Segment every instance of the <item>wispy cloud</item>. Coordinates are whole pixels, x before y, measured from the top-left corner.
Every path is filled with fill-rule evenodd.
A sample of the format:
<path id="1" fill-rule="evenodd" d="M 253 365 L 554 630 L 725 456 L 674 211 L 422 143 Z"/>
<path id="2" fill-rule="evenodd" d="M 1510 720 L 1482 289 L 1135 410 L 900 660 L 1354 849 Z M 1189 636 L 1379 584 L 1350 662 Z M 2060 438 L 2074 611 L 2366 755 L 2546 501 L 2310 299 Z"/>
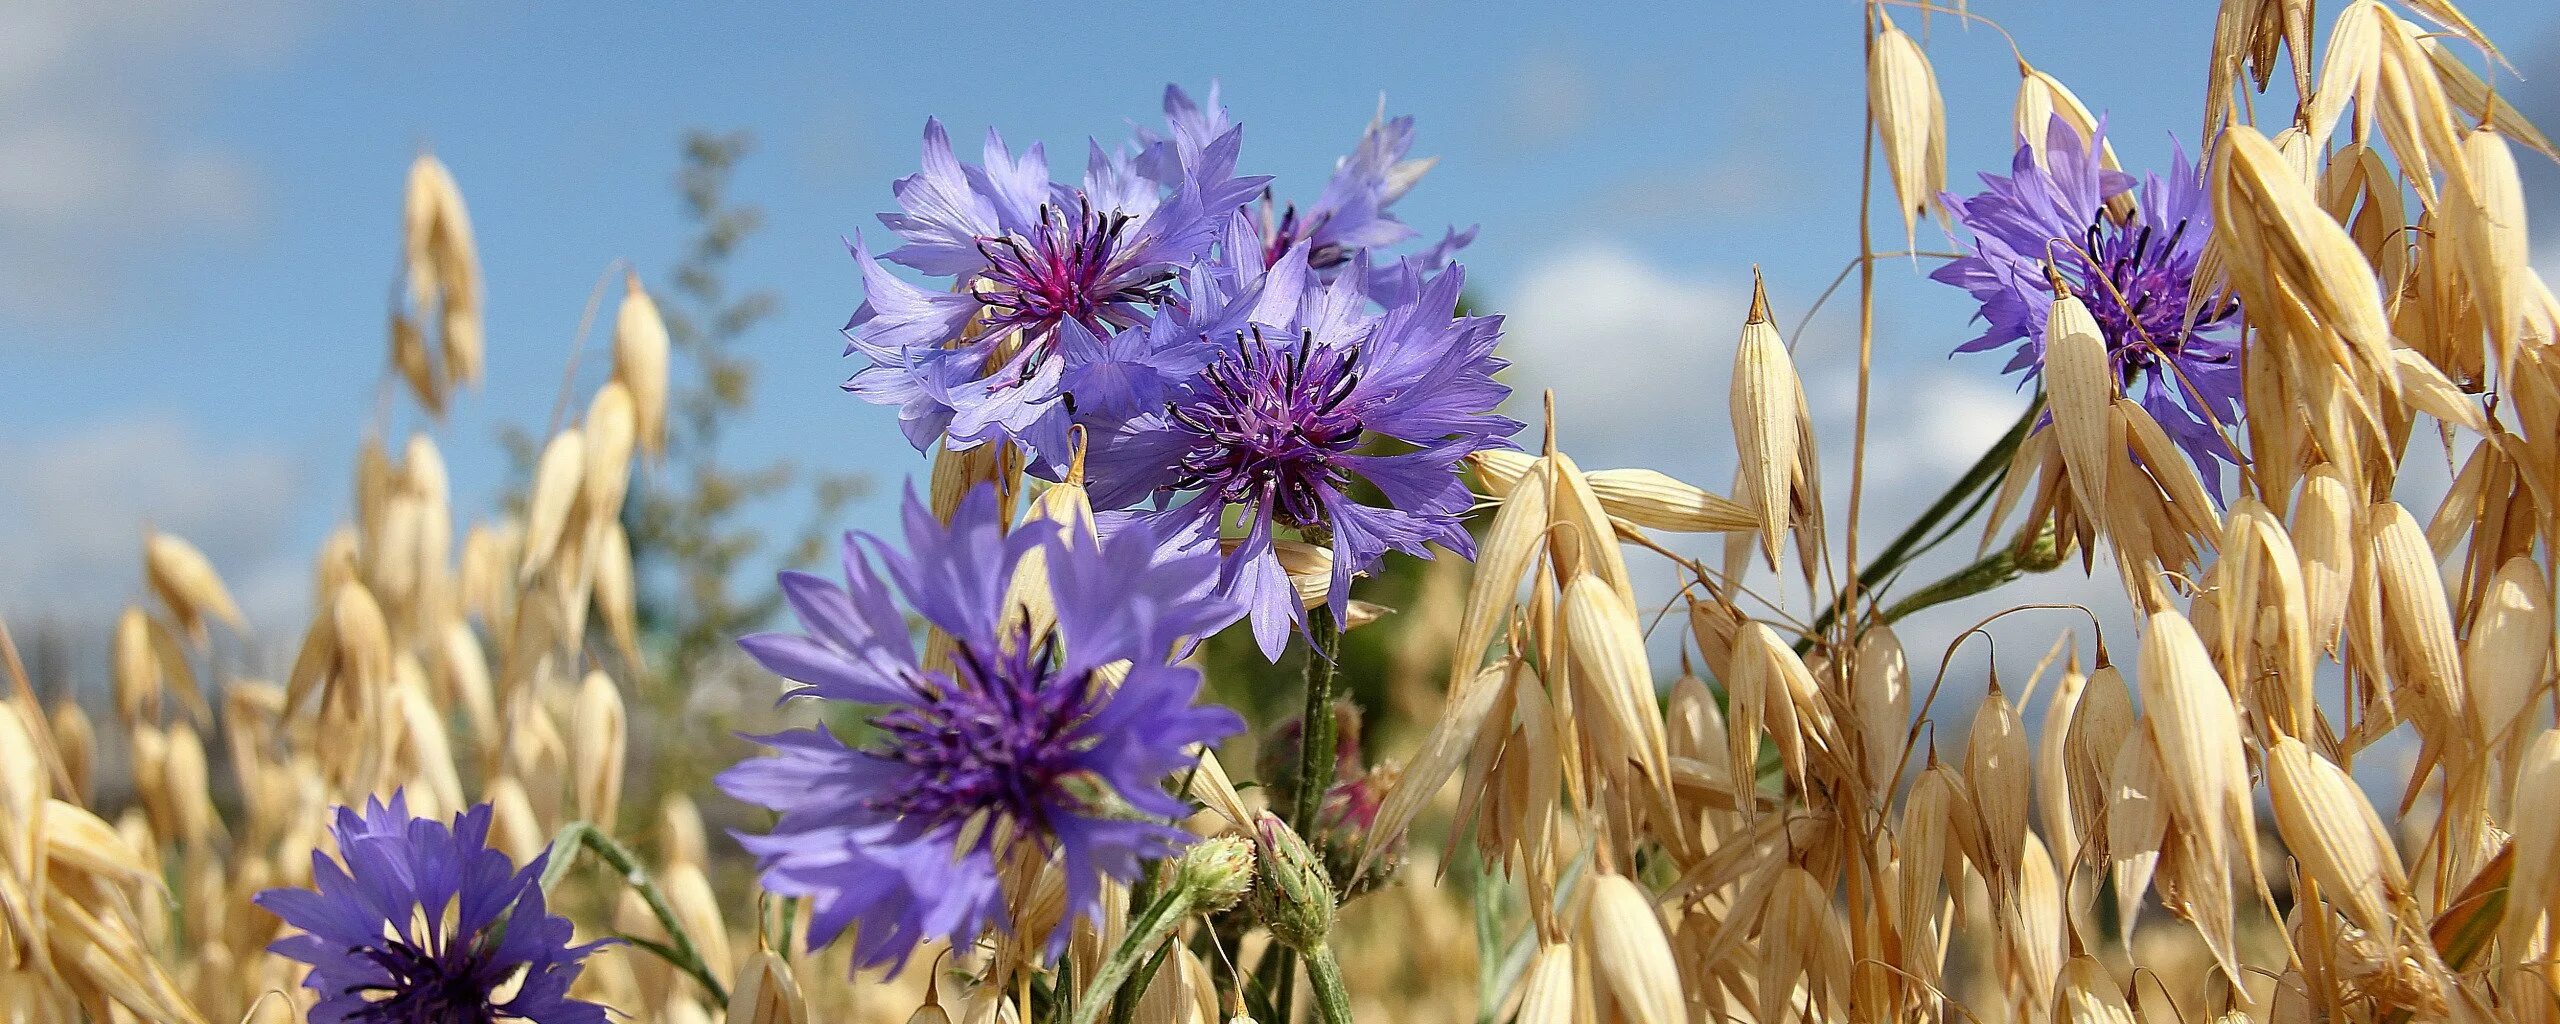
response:
<path id="1" fill-rule="evenodd" d="M 0 260 L 0 316 L 53 327 L 106 308 L 132 262 L 178 231 L 239 228 L 254 220 L 257 199 L 255 176 L 237 152 L 184 138 L 185 97 L 222 71 L 273 58 L 297 36 L 302 19 L 295 0 L 86 2 L 82 0 L 29 0 L 0 6 L 0 232 L 11 240 Z"/>
<path id="2" fill-rule="evenodd" d="M 294 511 L 304 496 L 301 471 L 289 455 L 250 443 L 214 441 L 172 418 L 151 418 L 101 424 L 60 434 L 0 441 L 0 614 L 78 624 L 103 623 L 112 610 L 141 593 L 141 548 L 145 526 L 184 536 L 205 551 L 254 621 L 271 621 L 260 612 L 289 615 L 299 608 L 307 578 L 289 547 Z"/>
<path id="3" fill-rule="evenodd" d="M 1504 350 L 1515 365 L 1509 380 L 1521 398 L 1520 411 L 1534 414 L 1539 391 L 1554 389 L 1565 443 L 1582 457 L 1614 464 L 1678 452 L 1682 471 L 1696 472 L 1697 437 L 1721 425 L 1686 423 L 1677 418 L 1697 409 L 1720 409 L 1747 296 L 1728 283 L 1656 265 L 1629 246 L 1612 241 L 1571 244 L 1531 268 L 1501 306 L 1507 313 Z"/>

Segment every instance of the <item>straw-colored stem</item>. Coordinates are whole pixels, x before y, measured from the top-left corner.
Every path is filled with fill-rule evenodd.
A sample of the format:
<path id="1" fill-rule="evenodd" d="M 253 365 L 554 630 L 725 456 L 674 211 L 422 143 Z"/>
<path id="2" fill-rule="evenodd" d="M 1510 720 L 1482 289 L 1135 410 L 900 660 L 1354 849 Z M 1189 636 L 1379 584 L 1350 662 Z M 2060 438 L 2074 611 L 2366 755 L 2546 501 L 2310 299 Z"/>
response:
<path id="1" fill-rule="evenodd" d="M 1840 607 L 1855 608 L 1863 583 L 1853 568 L 1859 564 L 1858 545 L 1866 462 L 1875 318 L 1874 267 L 1871 216 L 1873 175 L 1877 124 L 1872 91 L 1865 100 L 1861 146 L 1861 182 L 1858 205 L 1859 285 L 1858 367 L 1850 490 L 1845 522 L 1844 559 L 1853 572 L 1840 599 Z M 1869 0 L 1861 8 L 1861 32 L 1865 66 L 1873 66 L 1877 4 Z"/>

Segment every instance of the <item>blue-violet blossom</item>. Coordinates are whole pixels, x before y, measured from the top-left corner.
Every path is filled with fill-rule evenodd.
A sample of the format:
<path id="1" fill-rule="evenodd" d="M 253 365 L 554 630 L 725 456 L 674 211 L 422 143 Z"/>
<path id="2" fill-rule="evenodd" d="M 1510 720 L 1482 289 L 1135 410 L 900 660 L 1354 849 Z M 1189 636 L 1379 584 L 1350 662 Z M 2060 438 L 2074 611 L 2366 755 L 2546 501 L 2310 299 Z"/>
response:
<path id="1" fill-rule="evenodd" d="M 1977 352 L 2015 345 L 2017 351 L 2003 372 L 2026 371 L 2028 384 L 2040 376 L 2049 308 L 2054 296 L 2044 268 L 2049 260 L 2098 321 L 2121 384 L 2186 452 L 2210 489 L 2235 455 L 2218 430 L 2238 423 L 2242 385 L 2238 359 L 2242 320 L 2240 308 L 2217 281 L 2199 280 L 2200 259 L 2212 231 L 2212 210 L 2196 165 L 2175 151 L 2167 179 L 2153 174 L 2141 182 L 2130 218 L 2119 218 L 2107 204 L 2136 188 L 2132 176 L 2103 167 L 2103 125 L 2091 140 L 2058 116 L 2051 122 L 2042 156 L 2022 141 L 2009 176 L 1981 175 L 1987 190 L 1969 198 L 1943 196 L 1944 205 L 1972 235 L 1972 251 L 1933 272 L 1932 279 L 1967 289 L 1980 303 L 1985 332 L 1956 351 Z"/>
<path id="2" fill-rule="evenodd" d="M 1064 459 L 1069 410 L 1060 390 L 1062 331 L 1102 335 L 1136 324 L 1164 299 L 1177 270 L 1207 253 L 1227 215 L 1248 200 L 1268 179 L 1233 176 L 1241 130 L 1233 128 L 1203 142 L 1176 179 L 1161 183 L 1139 174 L 1129 159 L 1092 145 L 1080 188 L 1051 183 L 1044 147 L 1035 144 L 1017 158 L 994 130 L 988 133 L 980 166 L 960 163 L 938 119 L 925 128 L 921 171 L 893 185 L 903 212 L 880 217 L 904 243 L 883 258 L 952 283 L 940 290 L 909 284 L 875 259 L 858 233 L 850 243 L 866 297 L 846 326 L 847 352 L 870 360 L 844 387 L 871 402 L 901 407 L 901 427 L 919 451 L 939 440 L 956 450 L 1002 439 L 1020 443 L 1045 466 Z"/>
<path id="3" fill-rule="evenodd" d="M 1188 309 L 1168 309 L 1124 345 L 1123 380 L 1152 403 L 1097 437 L 1089 468 L 1097 508 L 1127 508 L 1152 499 L 1152 507 L 1129 515 L 1203 548 L 1217 541 L 1227 510 L 1241 508 L 1244 534 L 1225 555 L 1219 588 L 1246 607 L 1263 652 L 1276 659 L 1303 610 L 1274 548 L 1280 528 L 1332 546 L 1329 609 L 1340 621 L 1352 574 L 1369 571 L 1390 548 L 1428 558 L 1428 542 L 1472 558 L 1473 544 L 1459 521 L 1473 499 L 1456 472 L 1458 461 L 1481 449 L 1506 446 L 1521 424 L 1493 412 L 1509 392 L 1493 376 L 1505 363 L 1494 355 L 1500 317 L 1456 315 L 1465 271 L 1457 265 L 1420 279 L 1413 298 L 1382 309 L 1365 293 L 1367 255 L 1355 257 L 1353 271 L 1322 283 L 1309 264 L 1310 243 L 1302 240 L 1264 269 L 1253 224 L 1239 214 L 1221 246 L 1223 266 L 1193 274 Z M 1354 500 L 1354 482 L 1370 483 L 1386 501 L 1381 507 Z"/>
<path id="4" fill-rule="evenodd" d="M 1353 152 L 1340 159 L 1318 198 L 1303 211 L 1294 204 L 1280 204 L 1266 187 L 1259 209 L 1262 263 L 1268 267 L 1300 242 L 1308 243 L 1308 264 L 1325 281 L 1346 268 L 1360 253 L 1378 253 L 1418 236 L 1416 231 L 1396 217 L 1390 208 L 1413 188 L 1437 162 L 1437 158 L 1409 158 L 1416 130 L 1412 116 L 1385 118 L 1383 111 L 1368 124 Z M 1164 99 L 1167 134 L 1139 131 L 1140 152 L 1135 164 L 1140 173 L 1169 186 L 1180 181 L 1207 140 L 1219 137 L 1231 125 L 1214 81 L 1203 104 L 1195 101 L 1177 86 L 1168 86 Z M 1392 305 L 1418 292 L 1419 278 L 1439 271 L 1457 251 L 1472 242 L 1477 231 L 1471 227 L 1463 231 L 1449 229 L 1439 241 L 1403 258 L 1372 257 L 1369 292 Z"/>
<path id="5" fill-rule="evenodd" d="M 874 738 L 852 746 L 820 727 L 756 738 L 775 751 L 728 769 L 717 781 L 733 797 L 780 812 L 771 834 L 739 836 L 759 861 L 764 889 L 815 899 L 809 941 L 823 946 L 852 926 L 857 966 L 897 965 L 928 939 L 964 945 L 991 930 L 1016 928 L 1001 880 L 1012 866 L 1055 862 L 1064 873 L 1066 909 L 1049 941 L 1053 954 L 1078 918 L 1099 918 L 1101 879 L 1135 880 L 1143 861 L 1174 855 L 1190 837 L 1167 822 L 1188 810 L 1162 787 L 1168 777 L 1194 764 L 1192 748 L 1241 731 L 1242 721 L 1225 707 L 1196 705 L 1198 670 L 1173 663 L 1189 643 L 1234 621 L 1235 607 L 1211 595 L 1215 558 L 1171 552 L 1145 529 L 1097 540 L 1037 519 L 1007 533 L 992 488 L 982 486 L 966 497 L 947 527 L 909 493 L 904 513 L 905 551 L 866 535 L 846 538 L 843 587 L 816 576 L 786 571 L 780 586 L 803 631 L 747 636 L 740 645 L 765 667 L 799 684 L 789 695 L 866 706 Z M 950 670 L 927 667 L 911 638 L 898 598 L 954 641 Z M 1034 614 L 1024 591 L 1045 592 L 1047 612 Z M 1104 677 L 1114 663 L 1128 666 L 1115 684 Z"/>
<path id="6" fill-rule="evenodd" d="M 331 826 L 339 859 L 315 851 L 312 856 L 313 889 L 268 889 L 253 900 L 299 930 L 271 944 L 269 951 L 312 967 L 303 984 L 321 996 L 309 1015 L 314 1024 L 488 1024 L 501 1019 L 547 1024 L 605 1024 L 603 1007 L 567 995 L 595 944 L 572 945 L 572 922 L 548 912 L 539 882 L 548 853 L 519 869 L 486 842 L 493 813 L 488 805 L 475 806 L 448 823 L 410 817 L 403 795 L 395 793 L 387 803 L 370 799 L 362 813 L 340 807 Z"/>

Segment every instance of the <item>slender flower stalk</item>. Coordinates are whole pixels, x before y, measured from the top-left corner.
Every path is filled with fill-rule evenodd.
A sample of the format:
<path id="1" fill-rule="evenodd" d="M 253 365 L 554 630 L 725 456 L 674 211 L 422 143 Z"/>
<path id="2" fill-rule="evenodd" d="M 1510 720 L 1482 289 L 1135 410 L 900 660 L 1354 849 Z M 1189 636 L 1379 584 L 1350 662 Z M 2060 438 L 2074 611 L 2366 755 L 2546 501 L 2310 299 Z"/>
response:
<path id="1" fill-rule="evenodd" d="M 663 943 L 626 935 L 622 940 L 648 950 L 693 980 L 718 1008 L 727 1008 L 730 994 L 704 957 L 665 893 L 629 849 L 589 823 L 580 821 L 564 825 L 544 853 L 546 862 L 538 886 L 547 894 L 563 880 L 582 850 L 593 854 L 615 872 L 617 879 L 640 897 L 669 939 Z"/>

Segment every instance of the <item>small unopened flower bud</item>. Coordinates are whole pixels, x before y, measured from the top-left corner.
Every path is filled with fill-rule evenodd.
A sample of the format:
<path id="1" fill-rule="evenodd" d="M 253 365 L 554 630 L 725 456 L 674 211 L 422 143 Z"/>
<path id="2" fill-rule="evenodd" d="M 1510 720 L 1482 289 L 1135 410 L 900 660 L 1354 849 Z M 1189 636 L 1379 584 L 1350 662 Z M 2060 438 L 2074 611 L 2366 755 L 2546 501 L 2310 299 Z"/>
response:
<path id="1" fill-rule="evenodd" d="M 1332 926 L 1335 900 L 1324 865 L 1303 839 L 1276 817 L 1265 812 L 1257 822 L 1256 843 L 1258 849 L 1257 882 L 1253 894 L 1256 915 L 1281 943 L 1303 954 L 1323 946 Z"/>
<path id="2" fill-rule="evenodd" d="M 1253 847 L 1241 837 L 1229 835 L 1195 842 L 1184 854 L 1176 868 L 1176 884 L 1189 894 L 1194 906 L 1205 913 L 1224 911 L 1239 902 L 1251 887 L 1255 863 Z"/>

